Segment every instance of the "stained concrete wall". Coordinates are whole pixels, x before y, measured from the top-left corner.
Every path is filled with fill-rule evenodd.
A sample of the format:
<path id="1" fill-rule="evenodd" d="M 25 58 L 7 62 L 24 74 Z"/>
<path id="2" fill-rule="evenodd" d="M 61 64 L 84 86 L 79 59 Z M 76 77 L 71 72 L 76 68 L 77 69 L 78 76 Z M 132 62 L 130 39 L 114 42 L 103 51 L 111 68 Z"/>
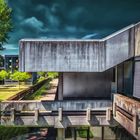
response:
<path id="1" fill-rule="evenodd" d="M 122 62 L 133 56 L 134 56 L 134 34 L 133 29 L 134 31 L 133 27 L 132 30 L 130 27 L 130 29 L 123 32 L 106 40 L 106 69 L 110 69 L 108 68 L 113 67 Z"/>
<path id="2" fill-rule="evenodd" d="M 140 23 L 138 23 L 135 27 L 135 56 L 140 56 Z"/>
<path id="3" fill-rule="evenodd" d="M 63 97 L 66 98 L 72 98 L 77 97 L 86 99 L 84 98 L 110 98 L 111 96 L 111 90 L 112 74 L 112 69 L 101 73 L 98 72 L 94 73 L 63 73 L 63 90 L 60 90 L 63 91 Z M 61 95 L 60 91 L 59 93 L 57 93 Z"/>
<path id="4" fill-rule="evenodd" d="M 78 40 L 72 41 L 61 41 L 53 40 L 49 41 L 45 40 L 47 41 L 21 41 L 20 48 L 20 70 L 23 71 L 33 71 L 31 72 L 40 71 L 49 71 L 66 72 L 83 71 L 81 72 L 96 71 L 101 71 L 104 69 L 105 65 L 105 52 L 104 43 L 91 41 L 76 41 Z"/>
<path id="5" fill-rule="evenodd" d="M 106 70 L 132 57 L 133 57 L 134 53 L 134 26 L 131 26 L 127 28 L 122 30 L 121 31 L 106 38 L 101 40 L 32 40 L 24 39 L 20 41 L 20 70 L 29 72 L 44 71 L 68 72 L 101 72 Z"/>

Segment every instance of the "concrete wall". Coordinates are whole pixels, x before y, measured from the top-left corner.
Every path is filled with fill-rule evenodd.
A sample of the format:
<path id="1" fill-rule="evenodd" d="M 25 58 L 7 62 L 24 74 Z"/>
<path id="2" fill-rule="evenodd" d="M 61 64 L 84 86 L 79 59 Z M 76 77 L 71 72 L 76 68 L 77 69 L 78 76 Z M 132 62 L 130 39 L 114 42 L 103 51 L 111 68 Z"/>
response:
<path id="1" fill-rule="evenodd" d="M 53 41 L 26 41 L 28 42 L 21 41 L 20 48 L 20 70 L 23 71 L 33 71 L 31 72 L 40 71 L 51 71 L 66 72 L 83 71 L 81 72 L 96 71 L 101 71 L 104 69 L 105 65 L 105 54 L 104 43 L 97 42 L 91 41 L 55 41 L 51 40 Z"/>
<path id="2" fill-rule="evenodd" d="M 90 97 L 97 98 L 101 98 L 99 97 L 106 98 L 110 98 L 111 94 L 111 89 L 112 73 L 112 69 L 101 73 L 98 72 L 94 73 L 63 73 L 63 83 L 62 87 L 63 89 L 59 91 L 62 91 L 63 91 L 63 96 L 64 98 L 71 97 L 88 98 L 92 98 Z M 57 93 L 61 95 L 61 93 Z"/>
<path id="3" fill-rule="evenodd" d="M 138 23 L 135 27 L 135 56 L 140 56 L 140 23 Z"/>
<path id="4" fill-rule="evenodd" d="M 63 111 L 87 111 L 85 110 L 89 107 L 94 110 L 98 110 L 98 109 L 102 110 L 106 110 L 106 109 L 111 107 L 112 105 L 112 101 L 110 100 L 94 100 L 94 103 L 93 100 L 75 100 L 77 101 L 72 100 L 66 101 L 68 100 L 58 101 L 38 101 L 32 100 L 34 101 L 28 100 L 15 101 L 17 100 L 14 101 L 6 101 L 0 102 L 1 111 L 11 111 L 12 107 L 13 108 L 17 111 L 35 111 L 36 107 L 37 108 L 41 111 L 58 111 L 59 108 L 63 108 Z"/>
<path id="5" fill-rule="evenodd" d="M 121 33 L 106 40 L 106 69 L 110 69 L 108 68 L 113 67 L 122 62 L 133 56 L 134 56 L 134 49 L 132 49 L 132 47 L 134 48 L 134 41 L 133 34 L 134 36 L 133 28 L 128 30 L 127 30 Z"/>

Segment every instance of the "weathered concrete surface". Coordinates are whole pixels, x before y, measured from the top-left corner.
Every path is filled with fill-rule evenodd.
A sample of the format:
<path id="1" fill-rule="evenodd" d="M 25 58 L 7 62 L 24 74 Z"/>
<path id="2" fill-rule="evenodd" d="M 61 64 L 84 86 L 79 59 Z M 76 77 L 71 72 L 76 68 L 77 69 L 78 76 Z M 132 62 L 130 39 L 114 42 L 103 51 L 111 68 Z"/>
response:
<path id="1" fill-rule="evenodd" d="M 63 110 L 68 111 L 80 111 L 85 110 L 89 107 L 94 110 L 107 109 L 105 108 L 111 107 L 112 103 L 111 100 L 93 100 L 95 101 L 89 100 L 75 100 L 77 101 L 70 100 L 54 101 L 34 101 L 26 100 L 28 101 L 23 100 L 19 101 L 5 101 L 0 103 L 1 107 L 1 111 L 11 111 L 12 107 L 13 108 L 17 111 L 34 111 L 36 107 L 40 109 L 40 111 L 58 111 L 59 108 L 63 108 Z"/>
<path id="2" fill-rule="evenodd" d="M 131 50 L 131 46 L 134 38 L 131 38 L 131 35 L 132 33 L 130 28 L 129 30 L 127 30 L 113 37 L 112 37 L 107 40 L 106 41 L 106 69 L 110 69 L 108 68 L 116 66 L 116 64 L 119 64 L 129 58 L 133 56 L 132 54 L 134 50 Z"/>
<path id="3" fill-rule="evenodd" d="M 61 93 L 58 90 L 58 95 L 61 94 L 63 91 L 63 97 L 66 98 L 70 98 L 68 97 L 74 98 L 72 97 L 77 98 L 110 98 L 111 94 L 111 85 L 113 72 L 111 68 L 110 70 L 100 73 L 99 72 L 91 73 L 63 73 L 63 81 L 62 85 L 63 90 L 61 90 Z"/>
<path id="4" fill-rule="evenodd" d="M 63 116 L 63 120 L 61 121 L 58 120 L 58 116 L 54 116 L 50 115 L 46 116 L 39 115 L 39 117 L 38 121 L 35 121 L 34 116 L 18 116 L 20 115 L 16 116 L 14 121 L 12 123 L 10 116 L 2 116 L 1 119 L 1 125 L 9 126 L 13 125 L 26 126 L 34 126 L 47 127 L 64 128 L 75 126 L 104 126 L 102 125 L 108 126 L 112 126 L 117 124 L 112 118 L 111 121 L 107 121 L 105 115 L 91 115 L 91 120 L 89 121 L 86 120 L 86 116 L 84 115 L 75 115 Z"/>
<path id="5" fill-rule="evenodd" d="M 113 111 L 113 115 L 115 120 L 119 123 L 130 133 L 136 138 L 138 139 L 140 123 L 140 102 L 125 96 L 117 94 L 114 94 Z"/>
<path id="6" fill-rule="evenodd" d="M 137 25 L 136 23 L 135 30 L 135 56 L 140 56 L 140 23 L 138 23 Z"/>
<path id="7" fill-rule="evenodd" d="M 105 66 L 105 56 L 104 42 L 85 41 L 65 41 L 57 40 L 49 41 L 45 40 L 47 41 L 21 41 L 20 44 L 20 70 L 23 71 L 56 71 L 60 72 L 71 71 L 81 71 L 85 72 L 90 71 L 102 71 L 102 70 Z"/>
<path id="8" fill-rule="evenodd" d="M 98 40 L 38 40 L 24 39 L 20 41 L 20 70 L 23 71 L 35 72 L 38 71 L 46 71 L 67 72 L 101 72 L 114 66 L 134 56 L 134 25 L 131 25 L 131 26 L 116 33 L 104 39 Z"/>
<path id="9" fill-rule="evenodd" d="M 56 101 L 50 102 L 52 101 L 46 102 L 32 101 L 9 101 L 1 102 L 1 121 L 0 121 L 2 125 L 11 125 L 40 126 L 44 126 L 60 128 L 65 128 L 69 126 L 73 126 L 94 125 L 98 126 L 101 125 L 114 125 L 115 123 L 112 118 L 109 120 L 106 119 L 106 110 L 112 106 L 112 105 L 111 101 L 106 100 L 100 101 L 101 100 L 93 101 L 90 100 L 86 101 Z M 86 112 L 89 107 L 91 111 L 90 115 L 90 120 L 87 120 L 87 114 Z M 60 107 L 62 110 L 61 114 L 59 113 Z M 12 111 L 12 113 L 14 108 L 15 112 L 11 114 L 11 110 Z M 62 115 L 62 116 L 61 120 L 59 115 Z"/>

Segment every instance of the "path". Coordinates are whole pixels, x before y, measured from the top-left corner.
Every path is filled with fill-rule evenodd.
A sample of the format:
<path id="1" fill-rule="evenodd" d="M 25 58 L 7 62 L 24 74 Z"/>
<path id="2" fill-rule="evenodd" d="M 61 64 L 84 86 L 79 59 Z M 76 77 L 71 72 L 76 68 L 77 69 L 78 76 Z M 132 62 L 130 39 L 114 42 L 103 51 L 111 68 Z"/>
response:
<path id="1" fill-rule="evenodd" d="M 46 94 L 42 95 L 43 97 L 39 99 L 41 100 L 45 101 L 44 100 L 50 101 L 55 100 L 55 98 L 57 90 L 58 83 L 58 79 L 54 79 L 50 82 L 51 86 L 49 87 L 52 87 L 48 90 L 46 90 Z"/>

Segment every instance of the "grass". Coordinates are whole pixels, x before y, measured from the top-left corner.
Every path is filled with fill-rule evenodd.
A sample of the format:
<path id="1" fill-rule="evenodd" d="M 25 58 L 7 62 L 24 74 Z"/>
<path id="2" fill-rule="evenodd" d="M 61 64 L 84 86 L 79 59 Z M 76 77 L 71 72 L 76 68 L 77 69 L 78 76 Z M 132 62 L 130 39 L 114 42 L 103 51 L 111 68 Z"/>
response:
<path id="1" fill-rule="evenodd" d="M 26 127 L 10 127 L 0 126 L 0 140 L 8 140 L 12 138 L 13 137 L 24 134 L 28 133 L 29 129 Z"/>
<path id="2" fill-rule="evenodd" d="M 6 100 L 12 96 L 25 89 L 29 87 L 30 86 L 24 85 L 20 85 L 20 90 L 18 85 L 14 86 L 0 86 L 0 101 Z"/>
<path id="3" fill-rule="evenodd" d="M 78 133 L 79 137 L 83 138 L 87 138 L 87 130 L 85 130 L 85 127 L 81 127 L 81 130 L 78 130 Z M 89 135 L 90 136 L 88 137 L 93 138 L 93 134 L 90 130 Z M 83 129 L 83 130 L 82 131 L 82 129 Z"/>
<path id="4" fill-rule="evenodd" d="M 46 89 L 47 91 L 50 87 L 50 80 L 48 80 L 44 85 L 33 94 L 24 98 L 26 100 L 38 100 L 42 97 L 45 92 L 46 95 Z"/>

